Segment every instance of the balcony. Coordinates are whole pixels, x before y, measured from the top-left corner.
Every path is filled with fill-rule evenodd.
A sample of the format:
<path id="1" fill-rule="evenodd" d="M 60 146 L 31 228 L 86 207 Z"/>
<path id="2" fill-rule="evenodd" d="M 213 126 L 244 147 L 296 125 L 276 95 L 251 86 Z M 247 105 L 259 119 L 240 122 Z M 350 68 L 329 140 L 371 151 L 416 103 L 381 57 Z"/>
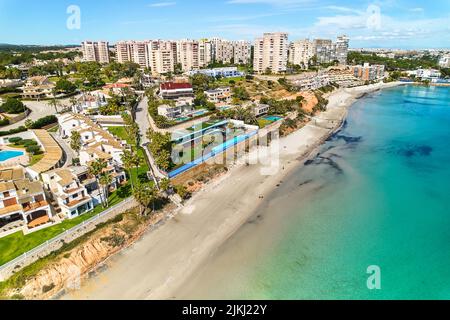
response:
<path id="1" fill-rule="evenodd" d="M 30 203 L 23 205 L 23 208 L 24 212 L 27 212 L 36 210 L 40 208 L 45 207 L 49 205 L 47 201 L 43 200 L 45 201 L 40 201 L 32 203 Z"/>
<path id="2" fill-rule="evenodd" d="M 66 204 L 63 205 L 68 208 L 73 208 L 80 205 L 85 203 L 91 200 L 91 198 L 89 197 L 83 197 L 83 198 L 71 201 Z"/>

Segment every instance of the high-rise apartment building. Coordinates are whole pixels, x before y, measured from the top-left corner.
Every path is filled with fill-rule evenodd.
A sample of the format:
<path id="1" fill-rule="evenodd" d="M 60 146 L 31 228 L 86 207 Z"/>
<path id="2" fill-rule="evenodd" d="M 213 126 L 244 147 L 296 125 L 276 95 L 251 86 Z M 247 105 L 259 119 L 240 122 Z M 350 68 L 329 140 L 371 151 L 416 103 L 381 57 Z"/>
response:
<path id="1" fill-rule="evenodd" d="M 336 55 L 336 48 L 335 44 L 333 44 L 332 40 L 326 39 L 314 39 L 315 54 L 317 58 L 317 63 L 321 64 L 322 63 L 329 63 L 333 61 L 335 59 Z"/>
<path id="2" fill-rule="evenodd" d="M 149 57 L 148 48 L 147 47 L 149 42 L 147 41 L 134 41 L 130 43 L 130 51 L 131 61 L 132 61 L 137 64 L 142 68 L 149 68 L 150 66 L 150 61 Z"/>
<path id="3" fill-rule="evenodd" d="M 222 39 L 214 38 L 212 41 L 214 48 L 214 60 L 217 62 L 227 63 L 231 63 L 234 58 L 234 52 L 233 43 L 230 41 Z"/>
<path id="4" fill-rule="evenodd" d="M 347 64 L 347 60 L 349 43 L 349 38 L 345 35 L 337 38 L 337 41 L 333 44 L 332 40 L 326 39 L 318 39 L 314 40 L 315 49 L 315 53 L 317 57 L 317 63 L 329 63 L 334 61 L 338 61 L 340 65 L 341 64 Z"/>
<path id="5" fill-rule="evenodd" d="M 199 41 L 199 66 L 200 68 L 204 68 L 208 66 L 212 61 L 212 42 L 206 39 L 203 39 Z"/>
<path id="6" fill-rule="evenodd" d="M 92 42 L 94 41 L 84 41 L 81 45 L 82 52 L 83 56 L 83 61 L 89 62 L 110 63 L 109 47 L 109 43 L 104 41 Z"/>
<path id="7" fill-rule="evenodd" d="M 122 63 L 128 62 L 131 61 L 131 51 L 129 42 L 126 41 L 116 42 L 116 56 L 117 62 Z"/>
<path id="8" fill-rule="evenodd" d="M 258 73 L 263 73 L 267 72 L 276 73 L 281 73 L 286 71 L 288 59 L 288 50 L 289 46 L 287 33 L 278 32 L 276 33 L 265 33 L 262 38 L 257 38 L 255 41 L 254 64 L 254 71 Z"/>
<path id="9" fill-rule="evenodd" d="M 194 40 L 182 40 L 177 43 L 178 61 L 182 66 L 182 70 L 186 72 L 192 70 L 199 69 L 200 65 L 199 58 L 199 42 Z"/>
<path id="10" fill-rule="evenodd" d="M 294 42 L 290 44 L 289 51 L 289 62 L 293 65 L 298 65 L 306 69 L 309 67 L 310 61 L 314 56 L 315 52 L 315 48 L 314 43 L 308 39 L 300 40 Z"/>
<path id="11" fill-rule="evenodd" d="M 234 63 L 239 64 L 249 64 L 251 59 L 251 42 L 242 40 L 240 41 L 233 41 L 232 46 L 233 44 L 233 49 Z"/>
<path id="12" fill-rule="evenodd" d="M 176 45 L 175 48 L 175 53 L 174 50 L 173 41 L 163 41 L 159 40 L 150 42 L 147 46 L 149 58 L 149 62 L 151 69 L 153 75 L 165 74 L 174 72 L 176 61 Z"/>
<path id="13" fill-rule="evenodd" d="M 349 39 L 347 36 L 343 35 L 344 36 L 340 36 L 337 38 L 336 47 L 336 58 L 339 62 L 339 64 L 346 65 L 347 63 L 348 52 L 349 44 Z"/>

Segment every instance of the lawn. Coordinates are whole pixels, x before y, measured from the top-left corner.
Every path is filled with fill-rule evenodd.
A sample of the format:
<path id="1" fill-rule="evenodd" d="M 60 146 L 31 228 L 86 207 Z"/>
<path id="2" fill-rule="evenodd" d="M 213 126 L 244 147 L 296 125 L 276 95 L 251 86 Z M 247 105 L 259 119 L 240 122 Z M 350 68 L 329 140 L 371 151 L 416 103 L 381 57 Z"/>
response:
<path id="1" fill-rule="evenodd" d="M 271 124 L 273 122 L 271 121 L 266 119 L 260 118 L 262 119 L 258 119 L 258 125 L 260 129 L 261 129 Z"/>
<path id="2" fill-rule="evenodd" d="M 40 161 L 41 161 L 45 154 L 43 152 L 42 154 L 30 155 L 30 161 L 29 166 L 32 166 Z"/>
<path id="3" fill-rule="evenodd" d="M 145 160 L 144 164 L 139 167 L 137 171 L 133 169 L 128 172 L 129 178 L 133 180 L 133 184 L 137 184 L 139 180 L 139 182 L 148 182 L 147 173 L 149 168 Z M 109 131 L 114 135 L 123 140 L 126 140 L 128 144 L 132 145 L 133 148 L 136 148 L 135 144 L 133 143 L 128 134 L 125 127 L 108 127 L 108 131 Z M 145 150 L 140 146 L 137 150 L 137 154 L 143 159 L 145 159 Z"/>
<path id="4" fill-rule="evenodd" d="M 66 220 L 59 224 L 27 235 L 24 235 L 21 231 L 0 239 L 0 266 L 15 258 L 64 232 L 69 229 L 98 214 L 105 210 L 100 204 L 99 206 L 95 207 L 93 211 L 71 220 Z M 117 204 L 131 196 L 131 188 L 129 185 L 121 188 L 109 196 L 109 203 L 110 207 Z"/>
<path id="5" fill-rule="evenodd" d="M 232 77 L 230 78 L 221 78 L 220 80 L 216 80 L 216 82 L 215 83 L 222 86 L 229 86 L 230 84 L 230 80 L 232 80 L 236 83 L 237 83 L 244 80 L 244 77 Z"/>

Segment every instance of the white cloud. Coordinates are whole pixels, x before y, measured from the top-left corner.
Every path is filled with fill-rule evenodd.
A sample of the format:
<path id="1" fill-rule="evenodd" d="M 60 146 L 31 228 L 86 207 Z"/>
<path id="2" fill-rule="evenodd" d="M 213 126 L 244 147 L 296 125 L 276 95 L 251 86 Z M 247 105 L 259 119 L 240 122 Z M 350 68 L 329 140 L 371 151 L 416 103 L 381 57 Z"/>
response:
<path id="1" fill-rule="evenodd" d="M 333 6 L 327 6 L 323 8 L 329 10 L 342 12 L 351 13 L 361 14 L 363 11 L 352 8 L 340 6 L 336 6 L 332 5 Z"/>
<path id="2" fill-rule="evenodd" d="M 149 4 L 149 7 L 165 7 L 172 6 L 176 5 L 176 2 L 159 2 L 155 3 Z"/>
<path id="3" fill-rule="evenodd" d="M 280 7 L 297 7 L 305 4 L 309 4 L 315 0 L 230 0 L 226 2 L 229 4 L 263 4 L 275 6 Z"/>

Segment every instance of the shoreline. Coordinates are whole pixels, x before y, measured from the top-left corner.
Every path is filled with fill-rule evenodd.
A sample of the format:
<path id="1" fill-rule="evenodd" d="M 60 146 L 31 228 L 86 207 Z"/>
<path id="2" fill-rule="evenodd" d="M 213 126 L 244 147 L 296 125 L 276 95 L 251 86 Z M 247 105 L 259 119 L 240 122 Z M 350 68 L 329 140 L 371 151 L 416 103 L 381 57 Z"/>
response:
<path id="1" fill-rule="evenodd" d="M 303 165 L 328 138 L 340 131 L 345 122 L 349 108 L 358 100 L 371 92 L 406 84 L 396 82 L 337 90 L 328 96 L 329 102 L 327 110 L 316 117 L 302 128 L 288 136 L 280 139 L 280 167 L 276 174 L 269 176 L 261 175 L 262 164 L 247 167 L 243 164 L 234 165 L 227 174 L 208 185 L 187 202 L 185 207 L 174 212 L 173 218 L 166 222 L 165 226 L 147 233 L 131 247 L 112 257 L 104 265 L 104 270 L 85 282 L 80 290 L 68 293 L 62 299 L 166 299 L 175 298 L 174 293 L 199 269 L 209 256 L 246 223 L 264 202 L 265 198 L 273 192 L 284 178 Z M 259 149 L 255 149 L 250 155 L 257 153 Z"/>

